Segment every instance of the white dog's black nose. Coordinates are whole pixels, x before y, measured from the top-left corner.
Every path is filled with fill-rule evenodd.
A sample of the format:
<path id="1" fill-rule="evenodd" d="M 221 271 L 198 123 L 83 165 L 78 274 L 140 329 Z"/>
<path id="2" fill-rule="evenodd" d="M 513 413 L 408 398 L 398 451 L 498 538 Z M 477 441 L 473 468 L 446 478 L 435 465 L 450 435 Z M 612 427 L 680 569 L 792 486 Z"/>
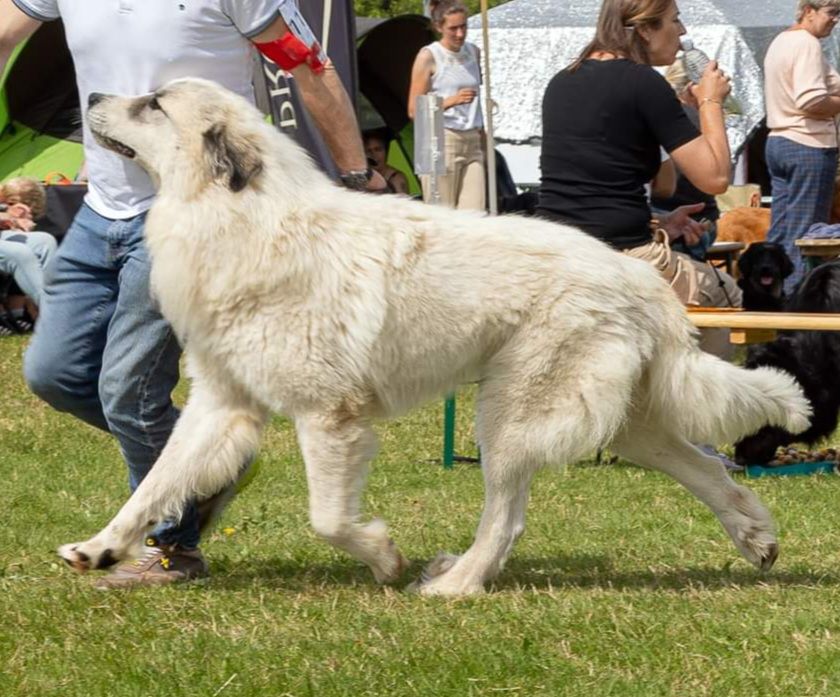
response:
<path id="1" fill-rule="evenodd" d="M 97 92 L 89 93 L 88 102 L 88 109 L 93 107 L 105 98 L 106 95 Z"/>

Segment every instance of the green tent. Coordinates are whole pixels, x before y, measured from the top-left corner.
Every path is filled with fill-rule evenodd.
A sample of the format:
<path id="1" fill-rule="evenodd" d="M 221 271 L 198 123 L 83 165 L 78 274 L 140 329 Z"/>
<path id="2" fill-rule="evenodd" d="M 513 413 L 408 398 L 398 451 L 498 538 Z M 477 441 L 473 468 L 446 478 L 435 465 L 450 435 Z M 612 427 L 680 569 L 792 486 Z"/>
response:
<path id="1" fill-rule="evenodd" d="M 57 172 L 73 180 L 83 163 L 81 119 L 73 63 L 66 45 L 63 27 L 60 21 L 44 23 L 27 41 L 17 47 L 0 82 L 0 180 L 19 175 L 27 175 L 42 179 Z"/>

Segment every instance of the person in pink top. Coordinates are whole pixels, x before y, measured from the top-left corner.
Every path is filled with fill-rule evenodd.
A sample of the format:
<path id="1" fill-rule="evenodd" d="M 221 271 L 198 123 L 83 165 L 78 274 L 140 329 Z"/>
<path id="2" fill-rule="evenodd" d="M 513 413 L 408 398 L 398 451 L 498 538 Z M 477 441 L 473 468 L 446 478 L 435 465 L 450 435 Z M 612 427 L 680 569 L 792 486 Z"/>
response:
<path id="1" fill-rule="evenodd" d="M 771 226 L 767 240 L 782 244 L 795 264 L 795 272 L 786 280 L 786 290 L 790 291 L 798 284 L 805 272 L 804 262 L 795 243 L 813 223 L 828 221 L 838 161 L 838 144 L 836 118 L 840 111 L 840 76 L 823 55 L 820 40 L 830 35 L 840 17 L 840 0 L 799 0 L 796 23 L 775 38 L 768 49 L 764 62 L 767 123 L 770 132 L 766 148 L 766 159 L 771 177 L 772 197 Z"/>

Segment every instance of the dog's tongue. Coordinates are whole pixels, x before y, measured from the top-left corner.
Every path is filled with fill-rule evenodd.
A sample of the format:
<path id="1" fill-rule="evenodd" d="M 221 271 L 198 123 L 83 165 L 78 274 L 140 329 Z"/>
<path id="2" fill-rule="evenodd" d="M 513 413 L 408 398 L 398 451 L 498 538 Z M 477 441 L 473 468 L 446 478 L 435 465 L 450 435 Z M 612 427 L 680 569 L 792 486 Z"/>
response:
<path id="1" fill-rule="evenodd" d="M 773 284 L 774 280 L 773 276 L 765 275 L 760 277 L 759 281 L 762 286 L 769 286 Z"/>

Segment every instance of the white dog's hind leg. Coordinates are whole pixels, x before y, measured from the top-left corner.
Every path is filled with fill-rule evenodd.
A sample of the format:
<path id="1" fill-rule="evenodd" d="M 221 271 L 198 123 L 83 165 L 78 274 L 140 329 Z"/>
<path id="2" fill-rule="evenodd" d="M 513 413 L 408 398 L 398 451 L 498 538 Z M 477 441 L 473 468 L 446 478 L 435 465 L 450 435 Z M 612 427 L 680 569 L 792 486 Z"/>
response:
<path id="1" fill-rule="evenodd" d="M 662 471 L 677 480 L 709 507 L 716 515 L 742 555 L 762 571 L 771 568 L 778 555 L 778 547 L 772 517 L 753 492 L 732 480 L 719 459 L 706 455 L 680 436 L 640 425 L 641 418 L 630 424 L 610 446 L 611 450 L 620 456 L 645 467 Z"/>
<path id="2" fill-rule="evenodd" d="M 305 463 L 309 489 L 311 523 L 315 531 L 335 546 L 368 565 L 379 583 L 389 582 L 397 579 L 408 564 L 389 535 L 385 523 L 377 519 L 367 523 L 360 522 L 360 501 L 368 464 L 376 452 L 377 439 L 370 425 L 363 421 L 336 415 L 324 416 L 317 415 L 298 418 L 296 422 L 298 437 Z"/>
<path id="3" fill-rule="evenodd" d="M 477 402 L 476 433 L 481 449 L 485 486 L 485 505 L 473 545 L 453 563 L 452 557 L 437 558 L 427 569 L 419 587 L 420 593 L 432 595 L 462 595 L 482 592 L 485 583 L 493 579 L 501 569 L 524 530 L 526 509 L 532 477 L 539 467 L 547 464 L 564 465 L 585 456 L 609 440 L 626 414 L 631 389 L 639 372 L 639 357 L 620 342 L 616 345 L 608 336 L 601 340 L 585 342 L 571 350 L 560 344 L 551 344 L 546 328 L 537 325 L 534 336 L 519 336 L 507 357 L 514 368 L 509 369 L 502 357 L 493 369 L 494 377 L 482 381 Z"/>
<path id="4" fill-rule="evenodd" d="M 262 410 L 254 406 L 234 405 L 205 387 L 197 380 L 169 441 L 151 470 L 113 520 L 99 534 L 84 542 L 67 544 L 60 547 L 57 553 L 70 565 L 78 571 L 104 567 L 138 552 L 142 544 L 144 534 L 161 520 L 179 517 L 184 506 L 190 499 L 211 496 L 235 480 L 243 466 L 256 450 L 266 416 Z"/>

